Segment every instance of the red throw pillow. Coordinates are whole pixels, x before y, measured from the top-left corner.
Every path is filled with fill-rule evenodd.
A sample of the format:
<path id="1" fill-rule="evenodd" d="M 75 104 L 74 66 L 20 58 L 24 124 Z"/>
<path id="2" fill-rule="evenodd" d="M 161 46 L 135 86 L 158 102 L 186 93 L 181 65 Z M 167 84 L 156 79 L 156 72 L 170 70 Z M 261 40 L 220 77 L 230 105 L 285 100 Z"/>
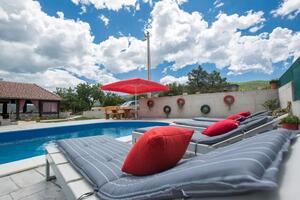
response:
<path id="1" fill-rule="evenodd" d="M 237 114 L 233 114 L 235 115 L 231 115 L 226 118 L 227 119 L 236 120 L 244 117 L 244 116 Z"/>
<path id="2" fill-rule="evenodd" d="M 168 169 L 176 165 L 185 153 L 194 131 L 190 129 L 182 128 L 171 126 L 166 126 L 160 127 L 153 128 L 146 132 L 134 145 L 128 154 L 126 158 L 122 167 L 122 171 L 130 174 L 138 176 L 149 175 L 157 173 Z"/>
<path id="3" fill-rule="evenodd" d="M 211 125 L 202 131 L 201 133 L 208 136 L 215 136 L 223 134 L 228 132 L 238 127 L 239 123 L 238 121 L 227 119 L 223 120 L 222 120 Z"/>
<path id="4" fill-rule="evenodd" d="M 247 111 L 245 112 L 240 112 L 235 114 L 238 115 L 242 115 L 243 117 L 247 117 L 251 115 L 251 112 Z"/>

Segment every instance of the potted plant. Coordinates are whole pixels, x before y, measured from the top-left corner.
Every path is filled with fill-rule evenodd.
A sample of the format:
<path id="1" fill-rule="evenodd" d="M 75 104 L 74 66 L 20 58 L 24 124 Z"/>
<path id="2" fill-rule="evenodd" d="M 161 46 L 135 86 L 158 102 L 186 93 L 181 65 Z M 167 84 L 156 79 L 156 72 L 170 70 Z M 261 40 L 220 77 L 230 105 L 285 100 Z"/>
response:
<path id="1" fill-rule="evenodd" d="M 282 124 L 282 128 L 285 128 L 291 130 L 299 130 L 300 119 L 297 116 L 293 115 L 288 115 L 287 117 L 283 118 L 281 122 Z"/>
<path id="2" fill-rule="evenodd" d="M 280 108 L 280 106 L 279 99 L 277 98 L 273 99 L 271 99 L 266 101 L 262 104 L 266 109 L 273 112 L 275 110 L 279 108 Z"/>
<path id="3" fill-rule="evenodd" d="M 270 83 L 271 89 L 278 89 L 278 87 L 279 81 L 276 79 L 274 79 L 269 82 Z"/>

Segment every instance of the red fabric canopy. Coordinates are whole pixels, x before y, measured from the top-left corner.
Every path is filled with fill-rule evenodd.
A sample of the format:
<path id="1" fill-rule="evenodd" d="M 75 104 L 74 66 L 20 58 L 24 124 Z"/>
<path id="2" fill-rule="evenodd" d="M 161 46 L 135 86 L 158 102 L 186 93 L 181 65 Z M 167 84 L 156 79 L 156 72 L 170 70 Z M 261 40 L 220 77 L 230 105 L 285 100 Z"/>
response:
<path id="1" fill-rule="evenodd" d="M 116 82 L 102 86 L 101 89 L 104 90 L 119 92 L 121 92 L 131 94 L 139 94 L 151 92 L 156 92 L 169 90 L 169 87 L 163 85 L 156 82 L 151 81 L 138 78 L 131 78 L 133 79 L 129 79 L 121 81 Z"/>

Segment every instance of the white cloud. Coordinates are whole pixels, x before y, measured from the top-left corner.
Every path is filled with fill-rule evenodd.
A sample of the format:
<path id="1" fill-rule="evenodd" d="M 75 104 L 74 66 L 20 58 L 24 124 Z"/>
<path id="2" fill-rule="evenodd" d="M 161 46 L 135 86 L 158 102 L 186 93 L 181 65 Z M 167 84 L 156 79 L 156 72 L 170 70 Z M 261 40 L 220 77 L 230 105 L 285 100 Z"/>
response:
<path id="1" fill-rule="evenodd" d="M 263 11 L 249 11 L 243 15 L 234 14 L 232 15 L 220 13 L 210 27 L 200 13 L 196 12 L 189 13 L 182 10 L 174 1 L 165 0 L 156 3 L 151 13 L 150 25 L 151 39 L 151 46 L 153 58 L 153 65 L 156 65 L 164 60 L 170 62 L 175 62 L 171 69 L 178 70 L 188 65 L 193 64 L 213 63 L 219 68 L 228 67 L 231 73 L 238 74 L 250 71 L 258 71 L 266 73 L 272 73 L 274 63 L 285 61 L 289 58 L 298 56 L 300 50 L 299 43 L 292 42 L 299 38 L 299 32 L 294 32 L 288 29 L 278 27 L 269 33 L 265 33 L 258 35 L 246 35 L 245 30 L 254 32 L 262 28 L 265 20 Z"/>
<path id="2" fill-rule="evenodd" d="M 216 0 L 214 3 L 215 8 L 218 8 L 224 6 L 224 3 L 219 0 Z"/>
<path id="3" fill-rule="evenodd" d="M 101 22 L 103 22 L 105 26 L 108 26 L 109 22 L 109 18 L 108 18 L 102 14 L 103 15 L 99 16 L 99 19 L 103 21 Z"/>
<path id="4" fill-rule="evenodd" d="M 78 20 L 66 19 L 62 13 L 58 13 L 58 17 L 49 16 L 41 10 L 40 4 L 36 1 L 28 0 L 22 0 L 14 1 L 6 0 L 1 3 L 0 12 L 0 48 L 6 50 L 0 51 L 0 62 L 1 76 L 6 73 L 13 80 L 17 77 L 24 77 L 24 81 L 28 79 L 37 81 L 40 76 L 44 81 L 39 82 L 49 88 L 59 85 L 69 86 L 81 81 L 78 77 L 82 77 L 101 83 L 106 83 L 118 80 L 113 76 L 116 74 L 144 68 L 146 64 L 146 42 L 131 36 L 110 37 L 96 45 L 89 24 Z M 152 66 L 156 66 L 164 61 L 174 63 L 169 69 L 178 70 L 190 64 L 197 64 L 210 63 L 214 64 L 219 68 L 227 67 L 231 73 L 238 74 L 250 71 L 258 71 L 266 73 L 271 73 L 273 69 L 273 64 L 300 56 L 300 33 L 285 28 L 277 27 L 269 33 L 262 33 L 258 35 L 247 35 L 247 31 L 255 32 L 261 27 L 265 21 L 263 12 L 249 11 L 243 15 L 220 13 L 211 24 L 204 20 L 201 13 L 197 12 L 188 13 L 179 8 L 179 4 L 185 1 L 163 0 L 154 4 L 149 21 L 151 37 L 151 44 Z M 56 81 L 48 80 L 46 76 L 58 77 Z M 167 76 L 164 80 L 173 79 Z"/>
<path id="5" fill-rule="evenodd" d="M 87 10 L 86 6 L 82 6 L 80 7 L 81 11 L 78 13 L 81 15 L 85 14 L 87 11 Z"/>
<path id="6" fill-rule="evenodd" d="M 189 2 L 188 1 L 188 0 L 173 0 L 179 5 Z"/>
<path id="7" fill-rule="evenodd" d="M 102 64 L 113 73 L 119 73 L 128 72 L 137 69 L 141 68 L 145 68 L 146 58 L 146 42 L 137 39 L 133 37 L 128 37 L 122 36 L 118 38 L 111 36 L 108 39 L 100 43 L 96 48 L 97 62 Z"/>
<path id="8" fill-rule="evenodd" d="M 123 8 L 135 7 L 137 0 L 71 0 L 74 4 L 79 5 L 79 4 L 84 5 L 92 5 L 97 9 L 107 9 L 115 11 L 117 11 Z"/>
<path id="9" fill-rule="evenodd" d="M 160 79 L 160 83 L 165 84 L 175 83 L 184 84 L 188 81 L 188 76 L 175 77 L 170 75 L 168 75 Z"/>
<path id="10" fill-rule="evenodd" d="M 298 0 L 283 0 L 283 1 L 277 9 L 270 12 L 276 17 L 279 16 L 288 16 L 289 19 L 294 19 L 300 12 L 300 1 Z"/>
<path id="11" fill-rule="evenodd" d="M 20 77 L 26 74 L 26 77 L 40 76 L 42 77 L 53 74 L 53 69 L 58 79 L 62 80 L 66 72 L 54 70 L 59 67 L 65 69 L 73 73 L 101 83 L 108 82 L 112 80 L 116 80 L 111 73 L 108 73 L 106 69 L 99 69 L 95 53 L 97 45 L 93 43 L 94 38 L 91 34 L 89 24 L 78 20 L 65 19 L 62 12 L 57 12 L 58 18 L 49 16 L 42 11 L 40 5 L 37 1 L 27 0 L 12 1 L 8 0 L 1 2 L 0 21 L 0 48 L 4 51 L 0 51 L 0 65 L 1 71 L 14 74 L 19 74 Z M 48 84 L 56 84 L 59 82 L 49 81 Z M 72 84 L 65 80 L 65 86 Z M 70 72 L 67 77 L 73 76 Z M 27 80 L 35 80 L 37 79 L 31 78 Z M 76 81 L 77 79 L 74 75 Z"/>
<path id="12" fill-rule="evenodd" d="M 31 83 L 35 83 L 46 88 L 51 91 L 55 91 L 56 87 L 74 87 L 78 84 L 80 83 L 84 83 L 84 81 L 77 78 L 70 74 L 69 72 L 57 69 L 53 69 L 55 70 L 48 70 L 44 72 L 30 73 L 21 73 L 23 74 L 18 73 L 2 71 L 0 71 L 0 77 L 8 81 L 22 82 Z"/>
<path id="13" fill-rule="evenodd" d="M 252 33 L 255 33 L 256 32 L 264 27 L 264 26 L 263 22 L 262 24 L 255 26 L 254 26 L 248 30 Z"/>

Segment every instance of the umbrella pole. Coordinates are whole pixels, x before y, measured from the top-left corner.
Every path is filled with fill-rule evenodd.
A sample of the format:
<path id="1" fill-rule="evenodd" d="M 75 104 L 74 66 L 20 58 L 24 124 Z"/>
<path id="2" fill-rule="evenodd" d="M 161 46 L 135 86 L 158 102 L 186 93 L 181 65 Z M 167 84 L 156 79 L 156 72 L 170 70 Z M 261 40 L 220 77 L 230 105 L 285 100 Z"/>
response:
<path id="1" fill-rule="evenodd" d="M 135 119 L 137 119 L 137 94 L 135 92 Z"/>

